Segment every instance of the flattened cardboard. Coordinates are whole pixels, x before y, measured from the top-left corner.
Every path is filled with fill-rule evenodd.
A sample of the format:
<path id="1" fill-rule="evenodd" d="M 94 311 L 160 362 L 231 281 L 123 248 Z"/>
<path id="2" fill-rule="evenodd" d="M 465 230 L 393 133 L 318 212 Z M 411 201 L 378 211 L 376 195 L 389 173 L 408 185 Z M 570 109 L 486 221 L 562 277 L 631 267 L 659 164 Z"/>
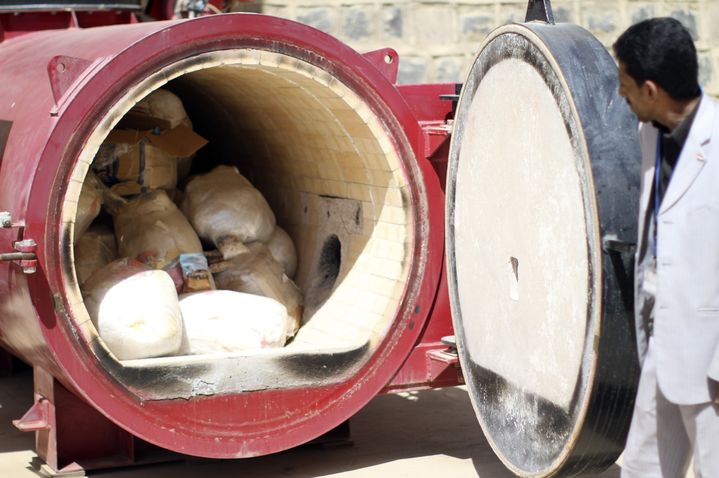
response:
<path id="1" fill-rule="evenodd" d="M 180 125 L 172 129 L 165 131 L 159 135 L 151 134 L 147 135 L 148 140 L 155 146 L 173 156 L 178 157 L 187 157 L 193 154 L 209 142 L 185 125 Z"/>
<path id="2" fill-rule="evenodd" d="M 175 128 L 156 134 L 151 130 L 125 130 L 115 129 L 110 132 L 106 138 L 105 143 L 119 143 L 136 144 L 145 139 L 154 146 L 175 157 L 186 157 L 192 155 L 202 147 L 208 143 L 208 141 L 183 124 Z"/>
<path id="3" fill-rule="evenodd" d="M 115 184 L 109 189 L 114 193 L 120 196 L 131 196 L 138 195 L 144 192 L 146 192 L 146 188 L 134 181 L 128 181 Z"/>

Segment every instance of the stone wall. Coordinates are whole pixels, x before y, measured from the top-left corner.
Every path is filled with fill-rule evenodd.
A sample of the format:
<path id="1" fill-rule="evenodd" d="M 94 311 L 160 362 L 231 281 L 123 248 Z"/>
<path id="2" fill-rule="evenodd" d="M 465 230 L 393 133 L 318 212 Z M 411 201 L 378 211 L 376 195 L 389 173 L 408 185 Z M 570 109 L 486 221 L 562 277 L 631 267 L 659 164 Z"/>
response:
<path id="1" fill-rule="evenodd" d="M 496 27 L 509 22 L 523 21 L 528 0 L 353 0 L 265 0 L 258 8 L 264 13 L 300 21 L 336 36 L 360 52 L 386 47 L 393 47 L 400 54 L 399 81 L 403 83 L 462 81 L 484 37 Z M 573 22 L 587 28 L 609 48 L 618 35 L 632 23 L 654 16 L 672 16 L 678 19 L 692 32 L 699 51 L 700 67 L 700 79 L 708 92 L 719 96 L 719 0 L 554 0 L 553 5 L 556 22 Z"/>

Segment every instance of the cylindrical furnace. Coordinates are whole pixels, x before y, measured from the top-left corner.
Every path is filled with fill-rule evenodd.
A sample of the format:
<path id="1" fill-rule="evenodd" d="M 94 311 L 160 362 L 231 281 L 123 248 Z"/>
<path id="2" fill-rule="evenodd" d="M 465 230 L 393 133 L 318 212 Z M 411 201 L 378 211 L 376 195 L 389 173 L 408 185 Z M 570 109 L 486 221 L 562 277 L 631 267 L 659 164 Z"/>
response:
<path id="1" fill-rule="evenodd" d="M 340 424 L 387 384 L 414 346 L 436 298 L 442 260 L 442 191 L 428 160 L 420 161 L 422 130 L 397 88 L 365 58 L 334 39 L 309 27 L 272 17 L 239 14 L 205 17 L 190 21 L 145 23 L 104 28 L 38 32 L 5 42 L 0 48 L 5 99 L 0 116 L 13 123 L 3 158 L 0 191 L 2 206 L 22 228 L 22 240 L 35 240 L 39 272 L 26 276 L 20 267 L 3 266 L 3 341 L 18 355 L 49 372 L 107 416 L 139 438 L 185 453 L 217 457 L 251 456 L 278 451 L 304 442 Z M 330 282 L 317 284 L 307 301 L 324 302 L 290 345 L 276 351 L 231 356 L 166 358 L 119 363 L 101 343 L 85 309 L 75 276 L 72 243 L 77 202 L 88 167 L 105 136 L 131 106 L 161 85 L 174 90 L 183 99 L 198 132 L 210 140 L 211 156 L 239 166 L 266 195 L 280 222 L 295 240 L 299 254 L 298 283 L 310 282 L 320 269 L 331 269 Z M 16 228 L 2 230 L 7 244 L 17 233 Z M 393 51 L 386 51 L 381 61 L 394 62 Z"/>
<path id="2" fill-rule="evenodd" d="M 9 212 L 0 235 L 5 260 L 0 267 L 0 342 L 35 367 L 36 405 L 18 425 L 37 432 L 38 453 L 56 470 L 96 466 L 113 453 L 132 461 L 137 438 L 180 453 L 217 458 L 251 457 L 280 451 L 309 441 L 344 422 L 381 391 L 457 384 L 457 360 L 439 340 L 453 333 L 444 268 L 444 183 L 456 84 L 395 86 L 398 56 L 391 48 L 361 55 L 330 36 L 302 24 L 262 15 L 212 15 L 191 20 L 139 23 L 103 26 L 72 13 L 64 13 L 28 34 L 21 16 L 3 19 L 7 37 L 0 45 L 0 118 L 5 141 L 0 166 L 0 210 Z M 540 459 L 503 455 L 509 467 L 522 476 L 543 476 L 562 470 L 593 469 L 611 464 L 621 450 L 637 371 L 621 362 L 633 353 L 627 333 L 630 304 L 621 303 L 625 260 L 611 246 L 631 242 L 632 227 L 610 216 L 631 217 L 631 208 L 616 206 L 636 191 L 636 183 L 608 180 L 606 164 L 627 166 L 620 174 L 632 178 L 632 133 L 615 135 L 620 144 L 601 149 L 592 142 L 597 125 L 609 132 L 626 132 L 630 119 L 625 106 L 597 112 L 586 107 L 593 93 L 577 87 L 598 74 L 596 102 L 617 102 L 609 58 L 598 53 L 593 39 L 579 28 L 532 23 L 495 34 L 485 44 L 460 100 L 454 127 L 461 125 L 450 160 L 449 269 L 461 357 L 479 384 L 472 388 L 481 423 L 491 437 L 502 424 L 505 402 L 494 408 L 496 387 L 518 387 L 531 396 L 535 414 L 568 410 L 538 424 L 543 430 L 557 425 L 562 435 Z M 199 171 L 217 164 L 236 165 L 262 192 L 298 248 L 298 282 L 312 311 L 294 340 L 283 348 L 239 353 L 119 360 L 101 340 L 83 302 L 74 265 L 73 244 L 81 186 L 104 139 L 137 102 L 161 87 L 181 97 L 197 131 L 210 142 L 193 161 Z M 559 236 L 556 254 L 585 268 L 573 274 L 537 276 L 550 283 L 535 287 L 525 276 L 532 261 L 526 244 L 505 256 L 466 237 L 454 243 L 459 229 L 490 243 L 523 232 L 521 224 L 504 227 L 518 217 L 527 219 L 526 203 L 508 200 L 514 193 L 544 200 L 527 189 L 547 183 L 524 178 L 517 189 L 508 171 L 521 171 L 523 163 L 484 168 L 490 159 L 465 151 L 481 151 L 485 140 L 499 160 L 512 162 L 511 144 L 498 144 L 492 125 L 512 126 L 501 114 L 523 101 L 547 101 L 531 124 L 558 125 L 558 155 L 546 171 L 533 162 L 535 179 L 561 173 L 571 192 L 562 195 L 546 189 L 546 201 L 569 202 L 566 222 L 537 218 L 545 227 L 539 232 L 528 226 L 527 239 L 544 248 Z M 567 280 L 584 281 L 569 292 L 580 298 L 551 317 L 535 314 L 543 327 L 563 331 L 570 322 L 571 360 L 559 392 L 510 369 L 506 383 L 496 378 L 506 372 L 496 359 L 476 358 L 477 346 L 490 351 L 495 320 L 500 341 L 509 340 L 516 313 L 507 310 L 521 301 L 524 316 L 561 296 Z M 506 60 L 525 64 L 515 71 L 540 71 L 524 88 L 536 98 L 511 97 L 513 66 L 491 70 Z M 498 304 L 480 308 L 482 325 L 463 327 L 469 315 L 459 294 Z M 619 423 L 604 430 L 594 425 L 592 409 L 613 406 Z M 502 191 L 503 180 L 511 194 L 501 204 L 472 195 L 474 187 Z M 585 447 L 585 418 L 593 432 L 606 437 L 597 450 Z M 490 214 L 465 214 L 459 226 L 454 210 L 465 194 L 467 205 Z M 590 50 L 590 71 L 553 57 L 574 58 Z M 470 187 L 455 195 L 459 176 Z M 473 249 L 501 259 L 499 267 Z M 551 254 L 536 255 L 538 271 Z M 562 114 L 542 116 L 554 103 Z M 497 113 L 498 122 L 481 116 L 481 111 Z M 549 349 L 562 346 L 555 335 Z M 619 186 L 628 192 L 610 198 Z M 81 409 L 87 424 L 75 420 Z"/>

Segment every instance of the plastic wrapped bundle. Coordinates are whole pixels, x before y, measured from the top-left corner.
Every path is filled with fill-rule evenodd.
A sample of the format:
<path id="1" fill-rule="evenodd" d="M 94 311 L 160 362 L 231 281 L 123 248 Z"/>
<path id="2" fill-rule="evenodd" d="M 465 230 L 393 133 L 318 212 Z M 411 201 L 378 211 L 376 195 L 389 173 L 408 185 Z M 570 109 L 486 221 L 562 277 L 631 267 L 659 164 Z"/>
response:
<path id="1" fill-rule="evenodd" d="M 159 89 L 154 91 L 137 103 L 130 112 L 168 121 L 168 128 L 174 128 L 180 125 L 186 126 L 192 130 L 192 123 L 188 115 L 180 98 L 171 92 L 165 89 Z"/>
<path id="2" fill-rule="evenodd" d="M 214 274 L 215 281 L 217 288 L 268 297 L 276 300 L 285 306 L 289 317 L 287 335 L 294 336 L 299 327 L 302 314 L 302 296 L 300 291 L 293 281 L 286 276 L 281 265 L 273 259 L 267 247 L 259 243 L 253 243 L 248 245 L 248 252 L 239 255 L 230 260 L 218 262 L 210 265 L 210 269 Z"/>
<path id="3" fill-rule="evenodd" d="M 76 213 L 74 242 L 77 243 L 80 237 L 81 238 L 92 222 L 100 213 L 103 201 L 103 186 L 93 173 L 89 172 L 84 182 L 81 190 Z"/>
<path id="4" fill-rule="evenodd" d="M 249 183 L 234 167 L 218 166 L 212 172 L 192 178 L 187 185 L 182 209 L 201 238 L 210 241 L 216 245 L 226 259 L 236 256 L 246 250 L 242 244 L 256 241 L 267 242 L 275 229 L 275 216 L 262 194 Z"/>
<path id="5" fill-rule="evenodd" d="M 214 279 L 209 269 L 207 258 L 201 253 L 180 254 L 179 260 L 183 275 L 183 284 L 184 282 L 183 292 L 188 293 L 215 289 Z"/>
<path id="6" fill-rule="evenodd" d="M 174 261 L 170 264 L 163 268 L 170 276 L 173 280 L 177 289 L 178 293 L 189 293 L 216 289 L 214 280 L 209 269 L 207 258 L 201 253 L 188 253 L 180 255 L 178 260 Z"/>
<path id="7" fill-rule="evenodd" d="M 120 256 L 133 258 L 142 257 L 144 262 L 153 268 L 160 269 L 175 261 L 183 253 L 202 253 L 202 246 L 198 237 L 185 217 L 163 190 L 157 190 L 139 196 L 135 199 L 114 204 L 110 211 L 114 218 L 114 227 Z"/>
<path id="8" fill-rule="evenodd" d="M 180 306 L 184 323 L 184 332 L 180 354 L 205 354 L 238 352 L 244 350 L 284 346 L 287 339 L 288 319 L 286 308 L 275 300 L 260 296 L 225 290 L 217 290 L 189 294 L 181 297 Z"/>
<path id="9" fill-rule="evenodd" d="M 100 303 L 97 321 L 98 333 L 109 349 L 121 360 L 139 359 L 176 354 L 181 346 L 183 331 L 182 317 L 174 283 L 166 272 L 157 270 L 136 273 L 120 281 L 108 290 Z"/>
<path id="10" fill-rule="evenodd" d="M 282 265 L 286 275 L 290 278 L 294 278 L 297 265 L 297 259 L 296 250 L 293 242 L 288 233 L 278 226 L 276 226 L 274 231 L 267 244 L 267 246 L 272 256 L 278 263 Z"/>
<path id="11" fill-rule="evenodd" d="M 93 225 L 82 236 L 76 244 L 74 250 L 76 272 L 79 284 L 83 284 L 94 272 L 105 266 L 117 258 L 117 250 L 114 233 L 109 227 L 100 225 Z"/>

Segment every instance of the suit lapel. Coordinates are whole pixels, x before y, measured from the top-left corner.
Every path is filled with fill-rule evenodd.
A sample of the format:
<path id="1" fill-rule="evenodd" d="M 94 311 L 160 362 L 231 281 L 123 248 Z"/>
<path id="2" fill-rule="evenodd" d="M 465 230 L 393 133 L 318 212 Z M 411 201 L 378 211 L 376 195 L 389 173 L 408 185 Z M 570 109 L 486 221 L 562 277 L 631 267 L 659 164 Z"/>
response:
<path id="1" fill-rule="evenodd" d="M 662 201 L 659 213 L 662 214 L 673 207 L 687 191 L 704 167 L 708 158 L 706 151 L 710 142 L 714 123 L 715 107 L 713 103 L 704 96 L 700 102 L 697 113 L 684 146 L 680 154 L 665 195 Z"/>

